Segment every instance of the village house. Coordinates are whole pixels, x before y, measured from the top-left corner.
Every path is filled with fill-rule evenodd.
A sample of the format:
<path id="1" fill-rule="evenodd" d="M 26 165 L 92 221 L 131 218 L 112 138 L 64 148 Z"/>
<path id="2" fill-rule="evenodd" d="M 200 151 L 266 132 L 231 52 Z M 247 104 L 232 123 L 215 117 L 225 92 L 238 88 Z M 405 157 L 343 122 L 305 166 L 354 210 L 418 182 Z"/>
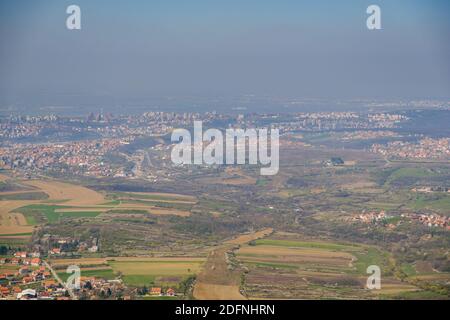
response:
<path id="1" fill-rule="evenodd" d="M 14 257 L 17 258 L 26 258 L 27 256 L 27 252 L 16 252 L 15 254 L 14 252 Z"/>
<path id="2" fill-rule="evenodd" d="M 52 279 L 48 280 L 46 280 L 42 282 L 42 285 L 46 290 L 57 287 L 57 285 L 58 285 L 56 281 Z"/>
<path id="3" fill-rule="evenodd" d="M 59 248 L 54 248 L 50 250 L 49 253 L 51 255 L 60 255 L 61 253 L 61 249 Z"/>
<path id="4" fill-rule="evenodd" d="M 33 258 L 40 258 L 41 255 L 39 251 L 35 251 L 33 252 L 29 255 Z"/>
<path id="5" fill-rule="evenodd" d="M 162 294 L 162 289 L 159 287 L 152 287 L 150 291 L 150 295 L 157 296 L 161 296 Z"/>
<path id="6" fill-rule="evenodd" d="M 16 286 L 15 285 L 12 289 L 12 293 L 17 297 L 17 294 L 21 293 L 21 291 L 22 291 L 20 287 Z"/>
<path id="7" fill-rule="evenodd" d="M 40 266 L 41 262 L 40 258 L 34 258 L 32 259 L 31 260 L 31 265 L 34 266 Z"/>
<path id="8" fill-rule="evenodd" d="M 33 282 L 34 279 L 32 277 L 28 276 L 22 278 L 22 282 L 23 284 L 27 284 Z"/>
<path id="9" fill-rule="evenodd" d="M 21 261 L 22 264 L 25 265 L 30 265 L 31 263 L 31 259 L 27 258 L 23 258 Z"/>
<path id="10" fill-rule="evenodd" d="M 95 245 L 89 248 L 88 249 L 89 252 L 93 253 L 98 252 L 98 246 Z"/>
<path id="11" fill-rule="evenodd" d="M 4 296 L 5 297 L 9 295 L 10 293 L 10 289 L 6 287 L 2 286 L 0 286 L 0 296 Z"/>
<path id="12" fill-rule="evenodd" d="M 167 289 L 166 294 L 168 296 L 172 296 L 172 297 L 176 295 L 175 290 L 172 289 L 172 288 L 168 288 L 170 289 Z"/>
<path id="13" fill-rule="evenodd" d="M 27 266 L 23 266 L 25 267 L 21 267 L 19 270 L 19 273 L 20 275 L 24 275 L 30 273 L 31 271 Z"/>

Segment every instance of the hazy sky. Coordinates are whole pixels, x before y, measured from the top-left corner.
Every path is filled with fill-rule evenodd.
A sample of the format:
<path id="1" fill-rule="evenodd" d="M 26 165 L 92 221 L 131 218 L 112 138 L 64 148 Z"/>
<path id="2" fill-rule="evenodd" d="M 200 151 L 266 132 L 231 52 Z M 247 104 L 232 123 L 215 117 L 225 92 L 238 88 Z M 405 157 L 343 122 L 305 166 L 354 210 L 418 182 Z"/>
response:
<path id="1" fill-rule="evenodd" d="M 426 0 L 356 0 L 352 1 L 320 0 L 303 1 L 299 0 L 151 0 L 147 1 L 75 0 L 0 0 L 0 97 L 7 100 L 26 95 L 109 95 L 119 97 L 177 95 L 193 94 L 202 96 L 247 94 L 304 97 L 342 98 L 371 97 L 387 98 L 450 97 L 450 1 Z M 82 12 L 82 31 L 70 31 L 66 29 L 66 7 L 71 4 L 80 5 Z M 366 28 L 366 7 L 371 4 L 378 4 L 382 10 L 382 30 L 370 31 Z"/>

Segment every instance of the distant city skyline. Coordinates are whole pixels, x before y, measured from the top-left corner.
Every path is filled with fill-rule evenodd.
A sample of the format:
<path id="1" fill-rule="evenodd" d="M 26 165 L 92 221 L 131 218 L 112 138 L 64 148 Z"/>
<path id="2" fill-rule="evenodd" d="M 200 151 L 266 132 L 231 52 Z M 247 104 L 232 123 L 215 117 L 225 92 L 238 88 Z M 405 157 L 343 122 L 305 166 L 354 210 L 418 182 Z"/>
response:
<path id="1" fill-rule="evenodd" d="M 257 96 L 338 99 L 368 98 L 389 99 L 449 98 L 450 78 L 450 3 L 446 1 L 365 1 L 298 1 L 284 0 L 278 1 L 234 0 L 221 2 L 200 0 L 184 1 L 129 1 L 120 3 L 102 0 L 92 1 L 19 1 L 5 0 L 0 3 L 0 108 L 10 105 L 22 104 L 34 107 L 83 104 L 88 105 L 126 105 L 125 101 L 136 100 L 139 105 L 168 96 L 180 99 L 184 96 L 210 97 L 234 97 L 252 94 Z M 66 29 L 66 8 L 72 4 L 80 5 L 82 12 L 82 30 L 70 31 Z M 373 3 L 382 8 L 382 30 L 369 31 L 366 27 L 366 8 Z"/>

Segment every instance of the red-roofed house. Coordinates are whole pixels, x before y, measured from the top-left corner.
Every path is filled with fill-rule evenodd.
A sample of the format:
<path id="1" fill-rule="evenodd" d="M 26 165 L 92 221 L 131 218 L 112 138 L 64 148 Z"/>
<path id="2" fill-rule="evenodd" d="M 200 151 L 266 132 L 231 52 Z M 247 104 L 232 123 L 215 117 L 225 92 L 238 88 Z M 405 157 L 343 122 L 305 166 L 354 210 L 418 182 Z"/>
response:
<path id="1" fill-rule="evenodd" d="M 31 265 L 34 266 L 39 266 L 41 262 L 40 258 L 34 258 L 32 259 L 31 260 Z"/>
<path id="2" fill-rule="evenodd" d="M 166 294 L 168 296 L 175 296 L 175 290 L 172 289 L 172 288 L 168 288 L 170 289 L 167 289 Z"/>
<path id="3" fill-rule="evenodd" d="M 150 295 L 161 295 L 162 291 L 163 290 L 159 287 L 152 287 L 150 291 Z"/>
<path id="4" fill-rule="evenodd" d="M 14 255 L 14 257 L 19 258 L 26 258 L 27 256 L 27 252 L 16 252 Z"/>

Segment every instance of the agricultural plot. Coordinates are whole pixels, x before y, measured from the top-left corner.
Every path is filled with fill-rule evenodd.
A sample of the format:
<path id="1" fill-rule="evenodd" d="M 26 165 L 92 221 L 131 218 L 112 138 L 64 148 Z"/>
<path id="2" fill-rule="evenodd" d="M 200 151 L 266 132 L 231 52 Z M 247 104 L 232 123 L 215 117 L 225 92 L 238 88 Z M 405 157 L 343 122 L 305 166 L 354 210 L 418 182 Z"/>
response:
<path id="1" fill-rule="evenodd" d="M 23 214 L 25 217 L 29 225 L 34 225 L 47 222 L 48 223 L 52 223 L 60 221 L 60 219 L 65 218 L 74 218 L 91 217 L 95 217 L 101 213 L 100 211 L 83 211 L 83 208 L 75 208 L 55 205 L 35 204 L 16 209 L 15 211 Z"/>
<path id="2" fill-rule="evenodd" d="M 117 193 L 111 194 L 108 196 L 118 201 L 127 200 L 145 200 L 151 202 L 173 203 L 184 204 L 195 204 L 197 201 L 195 197 L 186 195 L 166 193 L 141 192 L 129 193 L 121 192 L 123 193 Z"/>
<path id="3" fill-rule="evenodd" d="M 386 285 L 383 289 L 376 292 L 365 289 L 367 276 L 366 269 L 371 264 L 379 265 L 383 272 L 389 268 L 389 262 L 383 252 L 370 247 L 356 245 L 289 239 L 274 238 L 257 240 L 241 248 L 237 253 L 237 257 L 247 269 L 244 288 L 250 299 L 255 298 L 315 299 L 356 299 L 365 298 L 369 299 L 412 291 L 418 291 L 417 287 L 400 282 L 387 273 L 383 279 Z"/>
<path id="4" fill-rule="evenodd" d="M 24 183 L 28 185 L 36 188 L 44 192 L 49 195 L 49 200 L 58 200 L 56 201 L 66 200 L 65 205 L 72 206 L 88 206 L 97 205 L 101 204 L 105 202 L 104 196 L 96 191 L 89 189 L 85 187 L 57 181 L 33 180 L 24 182 Z"/>
<path id="5" fill-rule="evenodd" d="M 56 259 L 51 262 L 53 267 L 58 270 L 58 274 L 63 280 L 68 278 L 71 275 L 64 272 L 69 265 L 76 265 L 80 267 L 82 277 L 94 277 L 106 279 L 122 279 L 126 285 L 138 287 L 151 286 L 169 286 L 176 287 L 187 278 L 198 273 L 205 259 L 201 257 L 162 257 L 158 258 L 146 257 L 115 257 L 111 258 L 91 258 L 69 259 Z"/>
<path id="6" fill-rule="evenodd" d="M 93 206 L 104 202 L 104 197 L 100 194 L 94 191 L 84 187 L 55 181 L 32 180 L 30 181 L 19 181 L 28 190 L 22 191 L 0 193 L 0 234 L 0 238 L 11 235 L 32 233 L 34 226 L 41 223 L 58 221 L 61 217 L 94 217 L 99 213 L 93 210 L 81 208 L 77 211 L 67 212 L 57 212 L 58 206 L 44 203 L 57 203 L 64 202 L 64 205 L 71 207 L 80 206 Z M 5 179 L 5 176 L 1 176 Z"/>
<path id="7" fill-rule="evenodd" d="M 156 215 L 174 215 L 182 217 L 190 216 L 192 207 L 197 203 L 197 199 L 192 196 L 168 193 L 161 193 L 143 192 L 129 193 L 122 192 L 118 193 L 109 194 L 108 197 L 113 200 L 106 205 L 113 205 L 115 210 L 138 210 Z"/>
<path id="8" fill-rule="evenodd" d="M 90 278 L 92 277 L 110 280 L 117 278 L 117 276 L 113 271 L 111 268 L 103 268 L 99 267 L 101 268 L 81 268 L 80 273 L 81 277 L 85 277 Z M 67 281 L 67 279 L 73 274 L 62 271 L 63 272 L 59 271 L 58 275 L 62 281 Z"/>
<path id="9" fill-rule="evenodd" d="M 33 231 L 33 227 L 28 224 L 24 216 L 20 213 L 12 213 L 11 211 L 20 206 L 24 204 L 24 201 L 0 201 L 0 235 L 7 235 L 23 233 L 30 233 Z"/>
<path id="10" fill-rule="evenodd" d="M 37 180 L 21 182 L 27 190 L 0 192 L 0 238 L 11 235 L 18 238 L 17 234 L 32 234 L 33 226 L 45 223 L 55 223 L 64 218 L 94 218 L 104 212 L 111 210 L 134 211 L 139 210 L 144 213 L 158 215 L 174 215 L 185 217 L 190 216 L 190 210 L 197 201 L 195 197 L 178 194 L 156 193 L 125 193 L 113 196 L 114 200 L 108 203 L 103 195 L 85 187 L 57 181 Z M 7 176 L 2 176 L 3 181 L 7 180 Z"/>
<path id="11" fill-rule="evenodd" d="M 117 259 L 108 261 L 108 263 L 116 274 L 120 274 L 124 282 L 128 285 L 143 287 L 141 286 L 158 285 L 163 286 L 168 285 L 175 286 L 188 277 L 197 274 L 205 260 L 201 258 L 192 258 L 188 257 L 184 258 L 140 258 L 123 259 Z"/>

